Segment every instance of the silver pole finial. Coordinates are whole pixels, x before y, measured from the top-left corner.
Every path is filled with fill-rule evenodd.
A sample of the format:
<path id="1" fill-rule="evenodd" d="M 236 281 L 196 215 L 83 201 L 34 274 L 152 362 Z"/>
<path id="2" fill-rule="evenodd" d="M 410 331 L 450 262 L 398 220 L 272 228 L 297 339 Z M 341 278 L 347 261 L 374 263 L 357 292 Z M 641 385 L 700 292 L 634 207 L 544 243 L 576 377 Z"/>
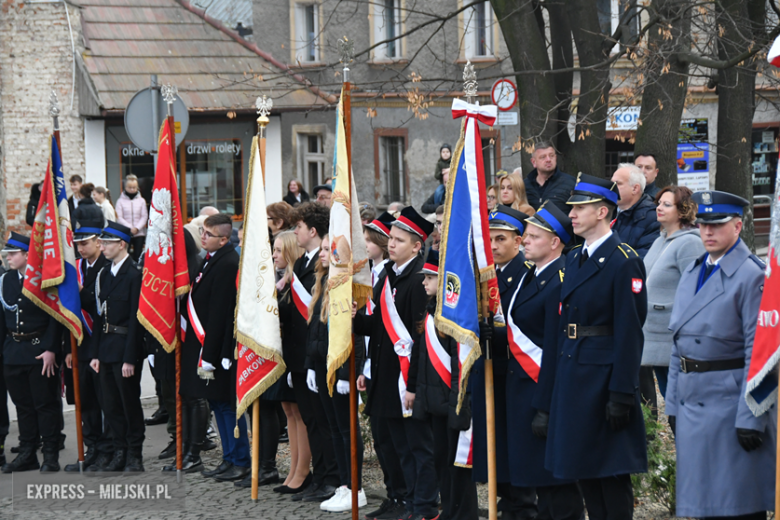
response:
<path id="1" fill-rule="evenodd" d="M 169 84 L 166 84 L 161 87 L 161 93 L 164 100 L 168 104 L 172 104 L 175 100 L 178 93 L 177 87 Z"/>
<path id="2" fill-rule="evenodd" d="M 468 102 L 473 103 L 477 95 L 478 89 L 477 75 L 473 65 L 470 61 L 468 61 L 464 68 L 463 76 L 464 84 L 463 90 Z"/>
<path id="3" fill-rule="evenodd" d="M 338 50 L 340 57 L 340 61 L 343 65 L 343 82 L 349 82 L 349 64 L 353 61 L 354 55 L 354 42 L 350 40 L 345 36 L 338 40 Z"/>
<path id="4" fill-rule="evenodd" d="M 273 100 L 265 95 L 261 97 L 257 97 L 255 105 L 258 114 L 262 117 L 266 117 L 270 114 L 273 107 Z"/>
<path id="5" fill-rule="evenodd" d="M 54 89 L 52 89 L 50 95 L 49 101 L 50 105 L 49 110 L 50 116 L 55 117 L 60 116 L 60 111 L 57 94 Z"/>

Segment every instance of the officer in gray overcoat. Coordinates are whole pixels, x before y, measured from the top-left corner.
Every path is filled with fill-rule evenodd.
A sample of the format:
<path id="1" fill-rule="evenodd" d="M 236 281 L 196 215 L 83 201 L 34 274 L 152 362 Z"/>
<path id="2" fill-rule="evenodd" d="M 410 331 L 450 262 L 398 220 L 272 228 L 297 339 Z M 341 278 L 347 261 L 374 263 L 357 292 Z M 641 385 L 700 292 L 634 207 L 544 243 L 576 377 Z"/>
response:
<path id="1" fill-rule="evenodd" d="M 758 418 L 751 414 L 745 399 L 745 389 L 764 280 L 763 263 L 753 255 L 741 239 L 743 208 L 750 204 L 747 200 L 724 192 L 706 191 L 694 193 L 693 198 L 698 205 L 697 222 L 700 226 L 702 241 L 707 252 L 689 265 L 682 274 L 676 295 L 670 325 L 674 337 L 665 410 L 676 436 L 677 460 L 677 516 L 702 518 L 727 517 L 755 520 L 766 518 L 766 511 L 774 508 L 776 440 L 776 408 Z"/>

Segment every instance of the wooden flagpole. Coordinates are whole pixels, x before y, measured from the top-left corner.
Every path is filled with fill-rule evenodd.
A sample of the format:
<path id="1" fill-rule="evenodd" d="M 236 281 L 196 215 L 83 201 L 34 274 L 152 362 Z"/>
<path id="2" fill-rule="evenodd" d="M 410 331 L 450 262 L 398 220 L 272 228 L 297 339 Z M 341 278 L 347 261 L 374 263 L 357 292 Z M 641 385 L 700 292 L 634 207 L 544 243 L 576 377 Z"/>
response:
<path id="1" fill-rule="evenodd" d="M 358 463 L 357 442 L 358 428 L 357 417 L 358 411 L 356 379 L 355 342 L 353 333 L 351 341 L 349 363 L 349 390 L 350 412 L 350 450 L 351 474 L 352 520 L 358 520 L 358 512 L 359 508 L 358 499 L 360 484 L 358 480 Z M 338 41 L 343 67 L 343 102 L 345 133 L 345 142 L 347 154 L 347 188 L 351 198 L 352 193 L 351 146 L 351 84 L 349 80 L 349 65 L 352 60 L 354 46 L 353 42 L 344 37 Z M 350 217 L 350 237 L 352 237 L 352 221 Z M 354 211 L 356 201 L 352 201 L 352 210 Z"/>
<path id="2" fill-rule="evenodd" d="M 83 474 L 84 452 L 83 441 L 82 412 L 78 360 L 78 347 L 76 339 L 72 332 L 70 333 L 71 359 L 74 396 L 78 460 L 79 472 Z M 60 162 L 62 165 L 62 151 L 59 124 L 59 107 L 56 93 L 52 90 L 50 98 L 50 114 L 53 119 L 53 134 L 57 143 Z M 71 214 L 71 227 L 73 228 L 72 222 L 73 217 Z"/>
<path id="3" fill-rule="evenodd" d="M 183 428 L 182 405 L 180 393 L 181 379 L 181 350 L 182 346 L 181 335 L 181 324 L 180 313 L 177 313 L 175 326 L 177 339 L 175 350 L 175 383 L 176 393 L 175 397 L 176 401 L 176 464 L 177 482 L 182 483 L 183 435 Z M 169 128 L 169 138 L 174 149 L 172 156 L 174 175 L 176 170 L 175 137 L 175 124 L 173 112 L 173 105 L 177 92 L 177 87 L 169 85 L 164 85 L 161 90 L 163 98 L 167 105 L 167 117 Z"/>
<path id="4" fill-rule="evenodd" d="M 495 427 L 495 415 L 494 382 L 491 342 L 486 341 L 484 367 L 486 419 L 487 447 L 488 491 L 489 520 L 497 520 L 497 481 Z M 477 77 L 472 64 L 468 61 L 464 70 L 464 91 L 467 103 L 474 104 L 477 90 Z M 478 299 L 483 302 L 481 317 L 487 321 L 489 314 L 488 299 L 481 294 Z M 479 270 L 475 264 L 475 272 L 479 274 Z M 479 279 L 476 285 L 479 289 Z M 476 119 L 473 124 L 478 125 Z"/>
<path id="5" fill-rule="evenodd" d="M 259 476 L 260 440 L 260 396 L 253 402 L 252 409 L 252 434 L 251 465 L 251 497 L 253 502 L 257 502 L 258 498 Z M 273 104 L 271 99 L 264 96 L 256 99 L 256 105 L 259 116 L 257 119 L 258 127 L 258 143 L 262 174 L 263 178 L 263 187 L 265 187 L 266 141 L 265 128 L 270 121 L 268 117 Z M 246 211 L 244 217 L 246 219 Z"/>

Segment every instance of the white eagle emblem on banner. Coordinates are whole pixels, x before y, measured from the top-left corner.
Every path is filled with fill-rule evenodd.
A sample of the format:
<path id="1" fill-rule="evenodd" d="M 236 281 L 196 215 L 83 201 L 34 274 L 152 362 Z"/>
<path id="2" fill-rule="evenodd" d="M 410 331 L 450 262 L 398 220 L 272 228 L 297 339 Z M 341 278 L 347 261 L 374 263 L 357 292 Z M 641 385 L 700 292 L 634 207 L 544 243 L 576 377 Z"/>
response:
<path id="1" fill-rule="evenodd" d="M 161 188 L 153 191 L 149 217 L 148 232 L 146 242 L 147 251 L 158 256 L 157 261 L 161 264 L 166 264 L 168 260 L 172 259 L 172 210 L 171 193 L 167 188 Z"/>

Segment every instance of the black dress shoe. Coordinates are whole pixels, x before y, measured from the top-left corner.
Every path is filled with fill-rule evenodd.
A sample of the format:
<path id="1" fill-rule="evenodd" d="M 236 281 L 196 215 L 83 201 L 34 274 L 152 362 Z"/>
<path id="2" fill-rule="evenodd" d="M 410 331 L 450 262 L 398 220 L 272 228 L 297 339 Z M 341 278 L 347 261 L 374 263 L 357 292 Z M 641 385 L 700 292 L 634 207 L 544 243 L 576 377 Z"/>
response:
<path id="1" fill-rule="evenodd" d="M 276 483 L 280 481 L 278 471 L 276 468 L 271 470 L 265 470 L 260 472 L 258 476 L 258 486 L 264 486 Z"/>
<path id="2" fill-rule="evenodd" d="M 310 484 L 300 491 L 294 494 L 291 498 L 291 500 L 296 502 L 298 501 L 302 501 L 304 497 L 305 497 L 315 492 L 321 486 L 313 482 L 313 480 Z"/>
<path id="3" fill-rule="evenodd" d="M 149 417 L 144 420 L 145 425 L 150 426 L 168 423 L 169 416 L 168 412 L 160 408 L 159 408 Z"/>
<path id="4" fill-rule="evenodd" d="M 246 477 L 239 481 L 234 482 L 234 486 L 240 488 L 251 488 L 252 479 L 251 472 L 250 470 L 250 472 Z"/>
<path id="5" fill-rule="evenodd" d="M 224 472 L 219 474 L 214 477 L 216 481 L 225 482 L 229 482 L 241 480 L 245 478 L 250 472 L 250 468 L 237 466 L 234 466 Z"/>
<path id="6" fill-rule="evenodd" d="M 162 460 L 177 456 L 176 455 L 176 448 L 177 450 L 176 439 L 170 441 L 166 447 L 158 456 L 159 459 Z"/>
<path id="7" fill-rule="evenodd" d="M 217 467 L 211 470 L 204 470 L 200 473 L 205 477 L 209 477 L 207 478 L 213 477 L 226 471 L 233 467 L 233 463 L 223 460 Z"/>
<path id="8" fill-rule="evenodd" d="M 279 486 L 273 489 L 274 492 L 282 494 L 295 494 L 300 493 L 305 490 L 309 487 L 313 478 L 312 473 L 309 473 L 301 485 L 301 486 L 294 488 L 285 485 Z"/>
<path id="9" fill-rule="evenodd" d="M 214 441 L 208 438 L 207 437 L 202 444 L 201 451 L 210 451 L 214 449 L 218 446 Z"/>
<path id="10" fill-rule="evenodd" d="M 309 494 L 303 498 L 302 502 L 322 502 L 331 498 L 335 495 L 336 487 L 327 484 L 323 484 L 313 493 Z"/>

